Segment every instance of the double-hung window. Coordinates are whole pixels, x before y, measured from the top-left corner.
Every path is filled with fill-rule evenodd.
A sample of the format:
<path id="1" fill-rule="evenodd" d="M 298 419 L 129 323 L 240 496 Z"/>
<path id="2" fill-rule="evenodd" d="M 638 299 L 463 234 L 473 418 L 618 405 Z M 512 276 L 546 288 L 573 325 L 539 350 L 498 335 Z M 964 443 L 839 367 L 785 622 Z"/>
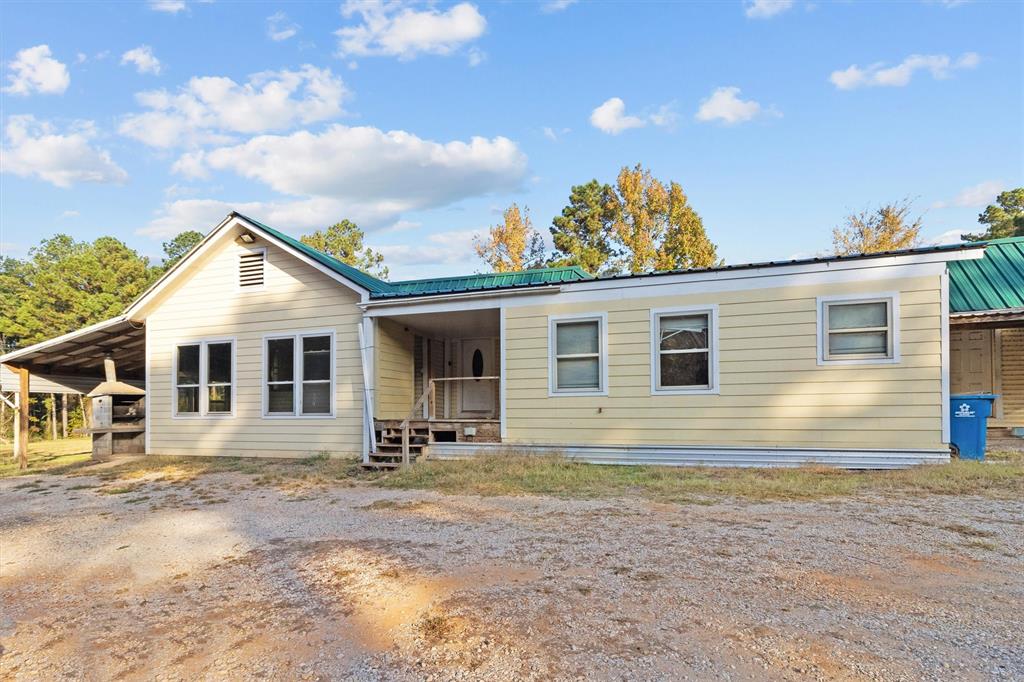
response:
<path id="1" fill-rule="evenodd" d="M 178 344 L 175 349 L 174 375 L 175 391 L 174 416 L 229 416 L 233 414 L 234 382 L 234 340 L 209 340 Z"/>
<path id="2" fill-rule="evenodd" d="M 842 297 L 823 297 L 818 299 L 819 361 L 824 364 L 833 363 L 853 363 L 894 362 L 899 360 L 897 319 L 898 301 L 896 293 L 883 296 L 858 298 Z"/>
<path id="3" fill-rule="evenodd" d="M 707 393 L 717 391 L 717 310 L 716 306 L 651 310 L 652 364 L 652 393 Z"/>
<path id="4" fill-rule="evenodd" d="M 549 318 L 550 348 L 550 391 L 551 395 L 607 394 L 606 319 L 605 314 L 576 316 L 561 316 Z"/>
<path id="5" fill-rule="evenodd" d="M 333 351 L 334 337 L 332 333 L 322 332 L 270 336 L 265 338 L 264 397 L 264 412 L 266 416 L 310 416 L 327 417 L 333 415 L 334 407 Z"/>

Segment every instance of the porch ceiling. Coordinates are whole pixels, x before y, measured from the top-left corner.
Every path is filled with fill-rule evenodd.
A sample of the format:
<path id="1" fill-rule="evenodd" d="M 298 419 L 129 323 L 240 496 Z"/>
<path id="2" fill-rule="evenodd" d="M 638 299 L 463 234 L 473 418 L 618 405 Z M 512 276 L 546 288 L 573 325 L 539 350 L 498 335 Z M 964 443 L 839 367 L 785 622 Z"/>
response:
<path id="1" fill-rule="evenodd" d="M 484 310 L 458 311 L 389 316 L 388 318 L 413 330 L 417 333 L 432 338 L 452 338 L 497 337 L 500 333 L 500 309 L 482 309 Z"/>

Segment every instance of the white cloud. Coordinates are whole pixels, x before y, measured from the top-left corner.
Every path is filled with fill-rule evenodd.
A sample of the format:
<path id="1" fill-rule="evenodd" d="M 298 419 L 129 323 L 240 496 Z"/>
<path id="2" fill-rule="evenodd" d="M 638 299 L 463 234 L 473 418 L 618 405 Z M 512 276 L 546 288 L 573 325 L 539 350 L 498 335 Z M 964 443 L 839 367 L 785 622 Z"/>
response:
<path id="1" fill-rule="evenodd" d="M 847 90 L 863 87 L 885 86 L 890 87 L 902 87 L 909 84 L 916 71 L 927 71 L 936 79 L 943 79 L 948 77 L 951 71 L 974 68 L 980 63 L 980 55 L 968 51 L 955 60 L 947 55 L 910 55 L 898 65 L 887 67 L 881 61 L 862 68 L 857 65 L 852 65 L 846 69 L 832 72 L 829 79 L 838 89 Z"/>
<path id="2" fill-rule="evenodd" d="M 109 152 L 92 145 L 91 140 L 96 137 L 95 125 L 90 121 L 77 121 L 61 134 L 49 122 L 39 121 L 29 114 L 8 117 L 6 128 L 6 143 L 0 153 L 0 172 L 11 173 L 23 177 L 36 177 L 63 188 L 84 182 L 103 183 L 124 183 L 128 177 L 127 173 L 111 159 Z"/>
<path id="3" fill-rule="evenodd" d="M 80 212 L 76 210 L 65 210 L 57 217 L 60 219 L 68 219 L 80 216 Z"/>
<path id="4" fill-rule="evenodd" d="M 341 214 L 364 221 L 368 229 L 393 223 L 405 212 L 440 207 L 471 197 L 516 190 L 521 186 L 527 167 L 527 158 L 513 141 L 503 137 L 487 138 L 475 137 L 468 141 L 437 142 L 423 139 L 404 131 L 385 131 L 370 127 L 351 127 L 335 124 L 320 133 L 301 131 L 288 135 L 266 135 L 253 138 L 243 144 L 187 154 L 175 164 L 176 170 L 191 177 L 202 177 L 211 170 L 232 172 L 240 176 L 263 183 L 277 192 L 298 197 L 335 202 Z"/>
<path id="5" fill-rule="evenodd" d="M 1006 189 L 1002 182 L 990 180 L 963 189 L 950 201 L 942 201 L 934 203 L 932 208 L 946 208 L 952 206 L 957 207 L 978 208 L 986 206 L 993 202 L 999 193 Z"/>
<path id="6" fill-rule="evenodd" d="M 794 0 L 752 0 L 746 4 L 745 13 L 748 18 L 759 19 L 766 19 L 788 10 L 794 6 Z"/>
<path id="7" fill-rule="evenodd" d="M 468 62 L 471 67 L 476 67 L 485 61 L 487 56 L 485 52 L 476 47 L 471 47 L 468 52 Z"/>
<path id="8" fill-rule="evenodd" d="M 158 238 L 173 236 L 185 230 L 194 229 L 205 232 L 215 225 L 233 210 L 257 217 L 276 227 L 286 230 L 305 230 L 323 227 L 343 217 L 351 217 L 358 222 L 359 218 L 345 212 L 345 206 L 336 200 L 318 198 L 309 200 L 274 202 L 230 202 L 214 199 L 182 199 L 165 203 L 150 222 L 138 229 L 135 233 Z"/>
<path id="9" fill-rule="evenodd" d="M 466 2 L 458 3 L 444 12 L 429 6 L 420 11 L 401 2 L 385 2 L 381 0 L 349 0 L 343 5 L 342 12 L 346 18 L 357 15 L 363 20 L 361 24 L 344 27 L 335 32 L 339 39 L 338 52 L 340 57 L 355 56 L 393 56 L 403 60 L 412 59 L 421 54 L 449 55 L 466 43 L 474 41 L 484 33 L 487 23 L 474 4 Z"/>
<path id="10" fill-rule="evenodd" d="M 639 117 L 625 114 L 625 102 L 619 97 L 611 97 L 592 111 L 590 121 L 594 127 L 608 134 L 616 135 L 628 129 L 646 126 L 646 121 Z"/>
<path id="11" fill-rule="evenodd" d="M 147 73 L 157 75 L 161 72 L 162 67 L 161 63 L 154 55 L 150 46 L 146 45 L 140 45 L 140 46 L 125 52 L 121 58 L 121 65 L 134 64 L 138 73 L 145 74 Z"/>
<path id="12" fill-rule="evenodd" d="M 732 86 L 716 88 L 709 97 L 702 100 L 695 117 L 699 121 L 705 122 L 718 121 L 730 125 L 751 120 L 763 112 L 761 105 L 753 100 L 743 100 L 739 98 L 740 88 Z"/>
<path id="13" fill-rule="evenodd" d="M 678 120 L 678 114 L 675 109 L 674 102 L 660 106 L 656 111 L 649 115 L 649 120 L 655 125 L 660 127 L 673 128 Z"/>
<path id="14" fill-rule="evenodd" d="M 673 103 L 662 105 L 652 113 L 646 113 L 640 116 L 626 113 L 624 101 L 618 97 L 611 97 L 593 110 L 590 116 L 590 123 L 596 128 L 608 134 L 617 135 L 628 129 L 644 127 L 649 123 L 656 126 L 672 128 L 678 119 Z"/>
<path id="15" fill-rule="evenodd" d="M 333 74 L 329 68 L 321 69 L 305 64 L 298 70 L 269 71 L 252 75 L 246 84 L 241 85 L 226 77 L 195 77 L 173 94 L 165 90 L 141 92 L 136 95 L 137 102 L 151 111 L 125 116 L 118 131 L 153 147 L 169 148 L 181 145 L 222 144 L 232 141 L 231 133 L 255 133 L 292 128 L 295 124 L 317 122 L 336 117 L 343 113 L 342 102 L 347 92 L 341 79 Z"/>
<path id="16" fill-rule="evenodd" d="M 151 10 L 161 12 L 173 14 L 186 10 L 186 2 L 183 0 L 149 0 L 148 4 Z"/>
<path id="17" fill-rule="evenodd" d="M 541 11 L 545 13 L 554 13 L 562 11 L 579 1 L 577 0 L 549 0 L 542 2 Z"/>
<path id="18" fill-rule="evenodd" d="M 939 246 L 956 244 L 962 242 L 961 235 L 970 230 L 963 229 L 948 230 L 933 237 L 925 240 L 925 246 Z"/>
<path id="19" fill-rule="evenodd" d="M 271 40 L 279 42 L 290 39 L 298 33 L 300 26 L 296 23 L 289 20 L 286 14 L 282 10 L 266 18 L 267 28 L 267 35 Z"/>
<path id="20" fill-rule="evenodd" d="M 48 45 L 43 44 L 18 51 L 14 60 L 9 63 L 8 68 L 10 72 L 7 76 L 9 83 L 2 91 L 16 95 L 28 95 L 34 92 L 45 94 L 63 94 L 70 84 L 70 78 L 66 65 L 52 58 L 51 51 Z"/>
<path id="21" fill-rule="evenodd" d="M 452 265 L 457 264 L 465 266 L 466 262 L 477 262 L 477 257 L 473 248 L 473 239 L 483 235 L 486 230 L 464 230 L 430 234 L 419 240 L 415 244 L 383 245 L 371 247 L 384 255 L 385 261 L 388 265 Z"/>

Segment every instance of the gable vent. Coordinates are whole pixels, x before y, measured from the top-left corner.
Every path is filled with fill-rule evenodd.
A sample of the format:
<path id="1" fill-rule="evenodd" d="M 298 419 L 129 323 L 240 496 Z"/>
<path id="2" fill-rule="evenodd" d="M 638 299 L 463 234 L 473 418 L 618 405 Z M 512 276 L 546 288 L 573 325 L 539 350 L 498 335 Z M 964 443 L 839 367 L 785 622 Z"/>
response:
<path id="1" fill-rule="evenodd" d="M 242 288 L 256 288 L 264 286 L 264 274 L 265 252 L 261 251 L 241 254 L 239 258 L 239 286 Z"/>

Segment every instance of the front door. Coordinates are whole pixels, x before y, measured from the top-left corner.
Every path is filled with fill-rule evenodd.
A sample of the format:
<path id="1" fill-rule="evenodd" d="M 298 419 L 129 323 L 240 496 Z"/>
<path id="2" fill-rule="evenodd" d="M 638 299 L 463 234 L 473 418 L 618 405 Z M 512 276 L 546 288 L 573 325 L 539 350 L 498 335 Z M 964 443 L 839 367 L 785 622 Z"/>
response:
<path id="1" fill-rule="evenodd" d="M 461 340 L 460 377 L 480 377 L 497 376 L 497 370 L 495 366 L 494 339 L 490 338 Z M 461 396 L 461 411 L 463 415 L 481 418 L 493 418 L 495 402 L 496 380 L 468 379 L 458 382 Z"/>

